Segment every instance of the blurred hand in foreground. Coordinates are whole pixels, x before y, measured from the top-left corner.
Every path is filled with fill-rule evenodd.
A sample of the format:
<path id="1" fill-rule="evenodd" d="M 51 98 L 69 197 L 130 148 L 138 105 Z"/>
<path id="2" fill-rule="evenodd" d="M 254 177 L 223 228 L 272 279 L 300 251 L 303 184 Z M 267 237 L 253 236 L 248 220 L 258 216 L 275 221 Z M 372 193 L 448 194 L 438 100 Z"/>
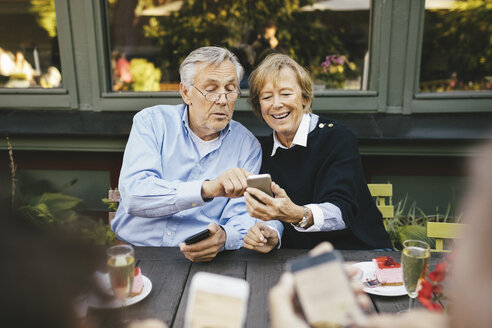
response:
<path id="1" fill-rule="evenodd" d="M 291 273 L 287 272 L 282 275 L 278 284 L 272 288 L 269 294 L 270 319 L 272 328 L 292 327 L 295 328 L 308 328 L 309 326 L 303 315 L 301 310 L 295 301 L 295 290 L 294 277 Z M 360 305 L 364 310 L 368 310 L 371 306 L 371 302 L 369 298 L 363 291 L 360 283 L 353 282 L 352 287 L 355 294 Z M 316 256 L 329 251 L 333 250 L 333 246 L 327 242 L 323 242 L 309 252 L 309 256 Z M 350 279 L 355 276 L 358 272 L 356 268 L 350 265 L 345 265 L 347 274 Z"/>

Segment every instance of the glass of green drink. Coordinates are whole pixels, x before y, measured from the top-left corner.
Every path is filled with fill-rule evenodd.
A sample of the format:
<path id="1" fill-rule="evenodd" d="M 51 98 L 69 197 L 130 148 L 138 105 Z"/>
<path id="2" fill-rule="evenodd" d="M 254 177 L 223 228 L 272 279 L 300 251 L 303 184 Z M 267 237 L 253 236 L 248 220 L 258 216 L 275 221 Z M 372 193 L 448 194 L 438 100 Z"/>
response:
<path id="1" fill-rule="evenodd" d="M 135 264 L 134 251 L 132 247 L 128 245 L 118 245 L 110 247 L 107 251 L 108 257 L 108 270 L 112 289 L 116 298 L 122 301 L 126 299 L 130 294 L 132 287 L 134 274 Z"/>
<path id="2" fill-rule="evenodd" d="M 412 308 L 414 301 L 418 294 L 419 285 L 426 279 L 430 255 L 430 246 L 425 242 L 417 240 L 406 240 L 403 244 L 403 248 L 401 257 L 401 261 L 404 285 L 408 295 L 410 297 L 409 306 L 409 310 Z"/>

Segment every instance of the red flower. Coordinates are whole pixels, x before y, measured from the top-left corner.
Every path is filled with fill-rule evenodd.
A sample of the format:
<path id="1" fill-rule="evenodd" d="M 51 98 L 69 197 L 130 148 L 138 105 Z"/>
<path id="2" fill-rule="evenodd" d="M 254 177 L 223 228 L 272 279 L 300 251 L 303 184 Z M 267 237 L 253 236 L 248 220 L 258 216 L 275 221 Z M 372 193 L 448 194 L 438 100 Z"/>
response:
<path id="1" fill-rule="evenodd" d="M 419 300 L 424 299 L 430 300 L 433 295 L 433 288 L 432 284 L 428 281 L 426 280 L 421 283 L 420 289 L 418 293 L 418 296 Z"/>
<path id="2" fill-rule="evenodd" d="M 445 262 L 441 262 L 436 265 L 436 269 L 433 271 L 429 273 L 429 279 L 433 282 L 442 282 L 444 279 L 446 274 L 447 268 L 447 263 Z"/>
<path id="3" fill-rule="evenodd" d="M 429 299 L 421 299 L 419 296 L 419 299 L 420 303 L 426 307 L 429 311 L 433 311 L 442 312 L 443 308 L 439 303 L 435 303 L 433 302 Z"/>
<path id="4" fill-rule="evenodd" d="M 442 262 L 437 264 L 435 270 L 429 273 L 428 279 L 422 282 L 418 294 L 418 298 L 420 303 L 425 306 L 428 310 L 433 311 L 442 311 L 443 309 L 442 305 L 439 302 L 439 300 L 442 295 L 443 287 L 440 283 L 445 279 L 448 267 L 446 262 Z"/>

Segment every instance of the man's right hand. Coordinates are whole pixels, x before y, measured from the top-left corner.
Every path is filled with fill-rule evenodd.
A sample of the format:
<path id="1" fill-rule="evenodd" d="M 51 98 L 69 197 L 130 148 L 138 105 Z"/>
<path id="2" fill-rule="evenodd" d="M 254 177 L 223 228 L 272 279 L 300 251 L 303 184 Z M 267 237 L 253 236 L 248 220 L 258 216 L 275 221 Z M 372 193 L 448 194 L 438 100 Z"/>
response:
<path id="1" fill-rule="evenodd" d="M 237 198 L 243 196 L 244 192 L 247 187 L 247 177 L 252 174 L 252 173 L 244 169 L 236 167 L 237 168 L 230 169 L 224 172 L 215 179 L 211 180 L 204 181 L 202 185 L 201 194 L 203 199 L 207 199 L 222 196 L 230 198 Z"/>
<path id="2" fill-rule="evenodd" d="M 277 246 L 279 242 L 278 234 L 276 230 L 269 227 L 263 222 L 258 222 L 250 228 L 247 234 L 244 238 L 244 248 L 251 249 L 263 253 L 267 253 Z"/>
<path id="3" fill-rule="evenodd" d="M 226 234 L 224 230 L 216 223 L 212 222 L 206 227 L 210 232 L 210 236 L 203 240 L 194 244 L 188 245 L 184 243 L 179 244 L 180 249 L 187 259 L 193 262 L 202 262 L 211 261 L 221 250 L 224 246 L 226 241 Z"/>

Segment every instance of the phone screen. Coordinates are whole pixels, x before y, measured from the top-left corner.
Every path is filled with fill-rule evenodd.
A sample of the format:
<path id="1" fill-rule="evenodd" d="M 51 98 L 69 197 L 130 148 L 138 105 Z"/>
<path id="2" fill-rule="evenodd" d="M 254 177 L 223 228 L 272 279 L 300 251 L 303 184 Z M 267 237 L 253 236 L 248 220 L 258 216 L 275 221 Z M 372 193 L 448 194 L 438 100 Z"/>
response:
<path id="1" fill-rule="evenodd" d="M 365 320 L 365 316 L 357 302 L 355 296 L 343 267 L 343 263 L 341 255 L 337 251 L 332 251 L 313 257 L 304 257 L 294 260 L 289 263 L 290 269 L 294 275 L 296 290 L 303 311 L 309 323 L 314 327 L 324 327 L 328 325 L 337 325 L 346 326 L 352 324 L 363 324 Z"/>
<path id="2" fill-rule="evenodd" d="M 235 297 L 217 294 L 201 290 L 198 290 L 195 295 L 193 310 L 191 317 L 191 328 L 209 327 L 237 328 L 241 327 L 242 320 L 241 316 L 243 303 L 241 299 Z"/>
<path id="3" fill-rule="evenodd" d="M 249 284 L 244 280 L 221 275 L 199 272 L 193 277 L 185 317 L 185 328 L 203 328 L 210 327 L 233 328 L 238 328 L 242 327 L 245 319 L 247 302 L 249 291 Z"/>

